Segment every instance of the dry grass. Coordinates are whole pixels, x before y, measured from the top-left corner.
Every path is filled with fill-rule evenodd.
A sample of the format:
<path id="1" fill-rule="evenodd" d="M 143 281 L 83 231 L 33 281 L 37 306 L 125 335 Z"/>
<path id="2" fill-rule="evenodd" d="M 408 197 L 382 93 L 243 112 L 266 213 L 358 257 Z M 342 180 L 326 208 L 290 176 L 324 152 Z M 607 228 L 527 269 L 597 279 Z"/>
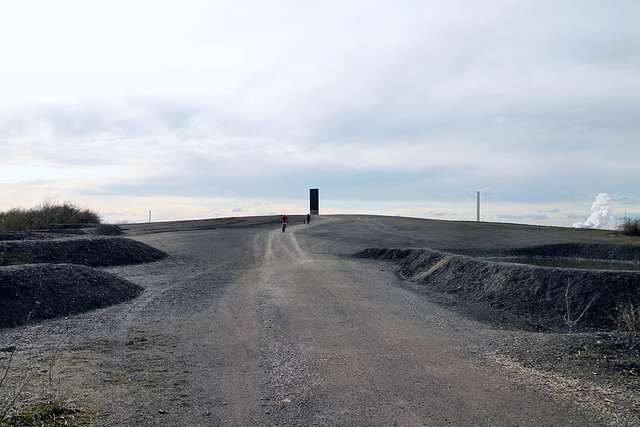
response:
<path id="1" fill-rule="evenodd" d="M 45 426 L 80 425 L 86 422 L 85 416 L 81 413 L 69 402 L 62 399 L 59 395 L 59 381 L 56 373 L 57 347 L 49 351 L 37 350 L 26 343 L 25 337 L 26 331 L 26 326 L 11 345 L 4 345 L 0 350 L 0 426 Z"/>
<path id="2" fill-rule="evenodd" d="M 640 332 L 640 306 L 630 301 L 625 302 L 621 301 L 617 303 L 616 311 L 617 315 L 618 331 L 621 332 Z"/>
<path id="3" fill-rule="evenodd" d="M 81 208 L 67 201 L 61 204 L 50 201 L 45 201 L 39 206 L 29 209 L 14 208 L 0 213 L 0 230 L 5 231 L 15 231 L 32 230 L 52 228 L 57 225 L 66 224 L 100 224 L 100 218 L 98 214 L 86 208 Z"/>
<path id="4" fill-rule="evenodd" d="M 597 296 L 594 296 L 591 300 L 582 311 L 580 315 L 576 318 L 571 312 L 571 307 L 569 295 L 570 283 L 568 280 L 565 293 L 566 313 L 562 316 L 569 329 L 569 334 L 571 334 L 574 328 L 585 314 L 592 304 L 596 300 Z"/>
<path id="5" fill-rule="evenodd" d="M 62 398 L 59 393 L 59 380 L 56 371 L 57 366 L 55 350 L 49 352 L 37 351 L 17 341 L 16 345 L 3 349 L 4 355 L 0 356 L 0 369 L 2 370 L 0 382 L 0 426 L 49 426 L 78 425 L 84 422 L 85 414 L 81 413 L 72 403 Z"/>
<path id="6" fill-rule="evenodd" d="M 30 406 L 22 408 L 20 412 L 10 417 L 0 421 L 0 426 L 65 426 L 84 425 L 85 421 L 80 417 L 78 411 L 74 408 L 58 402 L 44 401 L 39 403 L 35 403 Z"/>

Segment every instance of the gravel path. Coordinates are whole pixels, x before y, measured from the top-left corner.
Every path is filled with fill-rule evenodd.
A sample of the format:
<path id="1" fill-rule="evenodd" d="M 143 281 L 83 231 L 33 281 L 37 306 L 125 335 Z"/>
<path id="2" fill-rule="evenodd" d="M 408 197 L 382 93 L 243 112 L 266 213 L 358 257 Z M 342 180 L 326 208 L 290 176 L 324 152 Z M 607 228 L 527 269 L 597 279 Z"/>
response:
<path id="1" fill-rule="evenodd" d="M 530 336 L 496 329 L 436 302 L 437 297 L 411 290 L 411 285 L 399 278 L 391 264 L 345 256 L 370 247 L 424 247 L 441 250 L 479 250 L 569 242 L 610 243 L 613 237 L 587 230 L 447 222 L 360 216 L 315 217 L 310 225 L 302 224 L 302 218 L 293 217 L 286 233 L 281 232 L 274 217 L 131 225 L 125 227 L 125 235 L 170 254 L 167 259 L 151 263 L 102 269 L 143 287 L 145 292 L 130 302 L 28 327 L 23 345 L 43 355 L 56 349 L 56 387 L 63 395 L 73 397 L 81 408 L 91 411 L 96 425 L 567 425 L 634 424 L 637 420 L 638 396 L 632 391 L 622 392 L 520 364 L 508 351 L 508 342 L 531 343 Z M 1 330 L 3 344 L 15 340 L 20 330 Z"/>

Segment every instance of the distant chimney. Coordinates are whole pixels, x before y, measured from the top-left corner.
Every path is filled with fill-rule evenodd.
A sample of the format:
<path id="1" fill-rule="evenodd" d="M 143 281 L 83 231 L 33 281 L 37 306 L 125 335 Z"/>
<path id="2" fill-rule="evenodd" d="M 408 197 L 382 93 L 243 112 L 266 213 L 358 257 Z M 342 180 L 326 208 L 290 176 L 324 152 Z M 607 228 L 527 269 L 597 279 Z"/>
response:
<path id="1" fill-rule="evenodd" d="M 477 191 L 477 222 L 480 222 L 480 191 Z"/>

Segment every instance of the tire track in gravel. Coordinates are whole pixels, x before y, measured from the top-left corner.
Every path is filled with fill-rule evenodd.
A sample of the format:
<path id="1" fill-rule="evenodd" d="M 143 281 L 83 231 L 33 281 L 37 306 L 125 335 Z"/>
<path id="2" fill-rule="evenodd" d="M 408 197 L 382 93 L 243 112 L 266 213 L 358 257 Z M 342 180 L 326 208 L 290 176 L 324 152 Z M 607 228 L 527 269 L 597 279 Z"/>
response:
<path id="1" fill-rule="evenodd" d="M 156 282 L 146 287 L 144 293 L 130 304 L 128 310 L 124 315 L 122 322 L 120 323 L 118 332 L 115 336 L 124 337 L 136 327 L 134 326 L 139 320 L 140 315 L 154 302 L 168 293 L 173 292 L 185 284 L 216 272 L 229 263 L 231 261 L 223 261 L 203 271 L 199 271 L 190 273 L 185 273 L 181 271 L 177 274 L 171 274 L 170 277 L 166 277 L 163 281 Z M 117 269 L 112 270 L 117 271 Z"/>
<path id="2" fill-rule="evenodd" d="M 236 303 L 235 332 L 234 342 L 241 343 L 249 357 L 236 359 L 244 369 L 234 366 L 235 372 L 224 379 L 248 388 L 234 397 L 234 405 L 225 407 L 223 419 L 231 424 L 254 423 L 273 425 L 406 425 L 575 425 L 589 423 L 573 405 L 561 406 L 545 395 L 513 382 L 498 368 L 484 365 L 466 349 L 475 338 L 474 326 L 465 331 L 450 314 L 400 288 L 394 275 L 380 270 L 378 266 L 304 251 L 301 244 L 305 237 L 297 232 L 309 230 L 308 226 L 291 226 L 286 233 L 276 230 L 255 237 L 254 252 L 264 254 L 262 266 L 252 270 L 230 295 Z"/>
<path id="3" fill-rule="evenodd" d="M 311 363 L 295 340 L 291 339 L 282 324 L 282 300 L 286 299 L 287 289 L 281 285 L 287 281 L 288 269 L 287 264 L 308 262 L 312 260 L 298 245 L 295 238 L 295 228 L 301 226 L 290 226 L 284 234 L 278 229 L 259 233 L 254 236 L 254 258 L 262 260 L 260 266 L 246 271 L 241 280 L 229 286 L 219 305 L 215 321 L 222 332 L 227 335 L 220 358 L 229 360 L 229 364 L 224 366 L 216 387 L 224 397 L 225 406 L 219 408 L 218 416 L 223 424 L 234 425 L 288 423 L 300 417 L 300 408 L 291 405 L 293 396 L 299 398 L 311 392 L 309 386 L 313 381 L 313 370 L 308 369 Z M 293 414 L 285 409 L 294 408 Z"/>

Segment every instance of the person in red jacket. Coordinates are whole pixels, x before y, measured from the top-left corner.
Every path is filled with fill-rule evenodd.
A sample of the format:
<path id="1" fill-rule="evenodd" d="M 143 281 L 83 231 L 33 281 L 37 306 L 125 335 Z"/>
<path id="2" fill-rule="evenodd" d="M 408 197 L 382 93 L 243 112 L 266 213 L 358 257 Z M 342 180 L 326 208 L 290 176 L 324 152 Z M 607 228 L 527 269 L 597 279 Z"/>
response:
<path id="1" fill-rule="evenodd" d="M 286 228 L 286 224 L 288 223 L 288 218 L 285 213 L 283 215 L 280 220 L 280 221 L 282 224 L 282 231 L 284 232 Z"/>

